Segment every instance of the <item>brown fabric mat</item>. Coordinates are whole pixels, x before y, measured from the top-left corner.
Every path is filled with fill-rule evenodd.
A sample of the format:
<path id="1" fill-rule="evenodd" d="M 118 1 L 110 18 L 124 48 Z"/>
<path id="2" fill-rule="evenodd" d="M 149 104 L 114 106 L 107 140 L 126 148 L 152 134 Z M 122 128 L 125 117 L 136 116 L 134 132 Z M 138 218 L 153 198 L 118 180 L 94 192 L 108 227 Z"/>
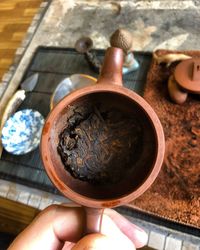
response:
<path id="1" fill-rule="evenodd" d="M 168 69 L 165 65 L 158 65 L 153 59 L 147 78 L 147 82 L 145 90 L 144 97 L 147 101 L 154 109 L 160 119 L 164 129 L 166 144 L 166 151 L 164 163 L 158 177 L 149 190 L 145 192 L 142 196 L 135 200 L 130 205 L 135 208 L 182 223 L 200 228 L 200 96 L 190 95 L 187 100 L 183 105 L 174 104 L 170 101 L 167 88 L 167 81 L 169 76 L 174 70 L 177 63 L 173 63 Z M 200 51 L 182 51 L 182 53 L 196 57 L 200 57 Z M 158 50 L 156 54 L 179 53 L 175 52 L 163 50 Z"/>

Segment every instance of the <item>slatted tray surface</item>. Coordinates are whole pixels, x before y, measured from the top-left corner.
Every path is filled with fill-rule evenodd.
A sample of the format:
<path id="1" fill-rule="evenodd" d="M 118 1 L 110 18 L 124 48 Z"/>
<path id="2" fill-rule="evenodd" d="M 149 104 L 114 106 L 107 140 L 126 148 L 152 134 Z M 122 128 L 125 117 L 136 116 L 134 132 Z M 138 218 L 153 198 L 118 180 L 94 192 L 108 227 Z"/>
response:
<path id="1" fill-rule="evenodd" d="M 96 77 L 98 76 L 89 66 L 83 55 L 77 53 L 74 49 L 62 48 L 39 47 L 33 57 L 22 80 L 22 81 L 34 73 L 39 72 L 39 79 L 35 88 L 31 93 L 27 93 L 25 100 L 19 108 L 19 110 L 29 108 L 36 110 L 38 110 L 45 118 L 50 111 L 50 99 L 53 92 L 57 85 L 65 78 L 70 76 L 70 75 L 79 73 L 86 74 Z M 54 193 L 58 193 L 57 189 L 55 189 L 45 172 L 41 159 L 39 147 L 35 150 L 25 155 L 17 156 L 7 153 L 4 149 L 0 163 L 0 178 L 3 179 L 12 181 L 32 187 Z M 150 65 L 152 56 L 151 53 L 141 52 L 135 52 L 134 55 L 141 65 L 139 70 L 125 75 L 123 78 L 124 85 L 128 88 L 142 95 L 148 70 Z M 96 50 L 95 52 L 100 60 L 103 61 L 104 54 L 104 50 Z"/>

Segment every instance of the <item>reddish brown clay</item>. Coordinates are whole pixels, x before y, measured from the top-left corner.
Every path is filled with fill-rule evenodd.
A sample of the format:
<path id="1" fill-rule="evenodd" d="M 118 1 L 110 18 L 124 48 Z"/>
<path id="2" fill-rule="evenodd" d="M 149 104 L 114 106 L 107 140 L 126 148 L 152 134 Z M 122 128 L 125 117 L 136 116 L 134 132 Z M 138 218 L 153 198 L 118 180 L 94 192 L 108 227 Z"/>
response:
<path id="1" fill-rule="evenodd" d="M 179 86 L 186 91 L 190 93 L 199 94 L 200 94 L 200 59 L 196 58 L 192 58 L 192 59 L 185 60 L 178 64 L 175 70 L 174 75 L 175 78 Z"/>
<path id="2" fill-rule="evenodd" d="M 101 68 L 101 73 L 98 79 L 97 83 L 106 84 L 113 84 L 122 86 L 122 75 L 123 57 L 123 52 L 122 50 L 117 48 L 112 47 L 107 50 L 104 60 L 104 63 L 102 69 Z M 114 91 L 115 86 L 112 85 Z"/>
<path id="3" fill-rule="evenodd" d="M 97 233 L 101 232 L 102 218 L 104 209 L 95 208 L 85 207 L 87 221 L 86 219 L 86 228 L 85 232 L 86 234 L 93 233 Z"/>
<path id="4" fill-rule="evenodd" d="M 186 100 L 188 95 L 187 92 L 186 92 L 181 89 L 180 88 L 176 81 L 177 80 L 175 80 L 173 75 L 171 75 L 168 80 L 168 89 L 171 100 L 178 104 L 183 104 Z"/>
<path id="5" fill-rule="evenodd" d="M 41 153 L 44 166 L 49 177 L 62 194 L 75 202 L 87 207 L 100 208 L 118 206 L 129 202 L 135 199 L 146 191 L 151 185 L 157 176 L 160 170 L 163 161 L 165 145 L 164 134 L 160 121 L 152 108 L 143 98 L 130 90 L 122 86 L 122 75 L 123 53 L 121 49 L 112 47 L 107 50 L 103 67 L 100 76 L 98 80 L 98 84 L 80 89 L 73 92 L 60 101 L 54 108 L 48 116 L 43 130 L 41 142 Z M 143 130 L 143 136 L 141 139 L 141 151 L 139 158 L 136 162 L 134 167 L 127 174 L 125 178 L 121 179 L 118 183 L 112 184 L 108 184 L 104 186 L 93 185 L 87 182 L 84 182 L 74 178 L 65 170 L 57 151 L 57 147 L 59 139 L 58 137 L 60 133 L 66 125 L 68 114 L 68 109 L 69 105 L 75 105 L 86 99 L 93 105 L 94 101 L 100 101 L 110 105 L 130 115 L 134 115 L 137 120 L 139 120 Z M 97 213 L 97 217 L 93 216 L 93 222 L 94 226 L 88 231 L 96 231 L 96 218 L 98 222 L 102 212 L 102 209 Z"/>
<path id="6" fill-rule="evenodd" d="M 142 195 L 130 204 L 130 206 L 143 211 L 144 213 L 157 215 L 159 217 L 166 218 L 196 228 L 200 229 L 200 180 L 199 176 L 200 170 L 200 156 L 199 152 L 200 138 L 200 123 L 199 96 L 195 95 L 188 95 L 187 101 L 182 105 L 176 105 L 170 101 L 167 86 L 168 77 L 173 74 L 176 65 L 175 63 L 168 67 L 162 65 L 158 65 L 157 61 L 153 60 L 147 76 L 147 81 L 144 93 L 144 97 L 148 102 L 153 107 L 161 121 L 165 134 L 166 146 L 165 157 L 161 171 L 152 186 Z M 200 58 L 200 51 L 178 51 L 160 50 L 156 52 L 158 56 L 162 56 L 174 53 L 174 54 L 183 53 L 191 57 Z"/>

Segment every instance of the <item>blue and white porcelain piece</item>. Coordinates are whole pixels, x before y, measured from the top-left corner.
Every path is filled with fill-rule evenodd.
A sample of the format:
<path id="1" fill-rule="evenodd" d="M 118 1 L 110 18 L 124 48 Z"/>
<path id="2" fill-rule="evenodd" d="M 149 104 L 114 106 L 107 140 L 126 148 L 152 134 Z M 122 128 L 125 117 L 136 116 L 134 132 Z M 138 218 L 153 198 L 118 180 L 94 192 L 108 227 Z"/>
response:
<path id="1" fill-rule="evenodd" d="M 44 124 L 44 119 L 42 115 L 37 111 L 30 109 L 25 109 L 17 112 L 12 115 L 6 122 L 2 130 L 2 138 L 1 136 L 2 144 L 3 146 L 6 151 L 15 155 L 20 155 L 25 154 L 32 151 L 33 150 L 39 145 L 43 126 Z"/>
<path id="2" fill-rule="evenodd" d="M 139 62 L 135 59 L 133 53 L 131 52 L 125 56 L 124 59 L 124 63 L 122 71 L 124 75 L 125 74 L 138 70 L 140 66 Z M 124 66 L 127 65 L 129 66 Z"/>

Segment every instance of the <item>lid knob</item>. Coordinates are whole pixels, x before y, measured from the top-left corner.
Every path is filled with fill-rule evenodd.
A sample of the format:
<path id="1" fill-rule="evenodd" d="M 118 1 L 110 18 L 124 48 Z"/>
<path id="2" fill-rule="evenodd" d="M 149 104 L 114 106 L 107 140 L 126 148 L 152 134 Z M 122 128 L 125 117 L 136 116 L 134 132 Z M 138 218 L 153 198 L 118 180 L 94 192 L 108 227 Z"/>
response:
<path id="1" fill-rule="evenodd" d="M 195 61 L 193 64 L 193 71 L 192 80 L 195 81 L 200 81 L 200 62 L 199 61 Z"/>
<path id="2" fill-rule="evenodd" d="M 200 58 L 194 58 L 186 60 L 185 60 L 178 64 L 175 69 L 174 74 L 175 79 L 178 85 L 185 91 L 189 93 L 198 94 L 200 94 Z"/>

